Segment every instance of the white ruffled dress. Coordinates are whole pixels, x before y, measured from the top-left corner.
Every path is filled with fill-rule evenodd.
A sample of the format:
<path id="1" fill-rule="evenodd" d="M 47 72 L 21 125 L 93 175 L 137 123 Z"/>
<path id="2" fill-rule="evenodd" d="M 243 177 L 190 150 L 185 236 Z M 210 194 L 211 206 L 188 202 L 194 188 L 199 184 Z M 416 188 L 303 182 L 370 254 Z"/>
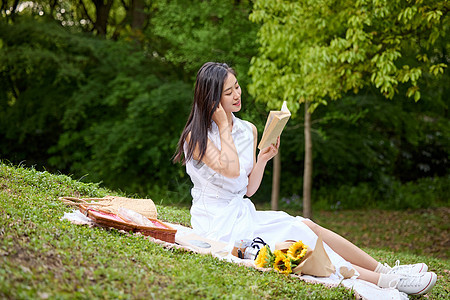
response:
<path id="1" fill-rule="evenodd" d="M 260 236 L 273 250 L 276 243 L 288 240 L 300 240 L 313 249 L 317 240 L 317 236 L 307 225 L 302 222 L 305 218 L 299 216 L 293 217 L 282 211 L 257 211 L 254 205 L 245 195 L 247 190 L 248 178 L 253 166 L 254 139 L 251 124 L 242 120 L 233 115 L 233 121 L 232 136 L 239 156 L 240 174 L 239 178 L 228 178 L 216 172 L 203 163 L 192 159 L 186 163 L 186 169 L 194 185 L 191 191 L 193 200 L 191 208 L 191 224 L 196 234 L 213 240 L 217 240 L 227 243 L 230 250 L 233 246 L 235 241 L 243 239 L 253 239 Z M 345 260 L 325 244 L 326 251 L 338 271 L 341 265 L 351 269 L 351 264 Z M 209 139 L 221 150 L 221 145 L 218 126 L 213 122 L 208 134 Z"/>

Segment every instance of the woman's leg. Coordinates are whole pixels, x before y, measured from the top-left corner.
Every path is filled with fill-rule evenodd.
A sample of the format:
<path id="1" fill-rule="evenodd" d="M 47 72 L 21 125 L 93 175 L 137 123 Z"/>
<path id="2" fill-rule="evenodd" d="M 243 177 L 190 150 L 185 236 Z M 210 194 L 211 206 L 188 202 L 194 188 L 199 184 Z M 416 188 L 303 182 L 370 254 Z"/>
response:
<path id="1" fill-rule="evenodd" d="M 360 275 L 356 278 L 367 281 L 376 285 L 378 285 L 380 276 L 380 274 L 373 271 L 368 270 L 364 268 L 355 265 L 352 266 L 357 270 Z"/>
<path id="2" fill-rule="evenodd" d="M 309 220 L 302 221 L 317 235 L 321 235 L 323 240 L 329 247 L 343 258 L 354 265 L 358 266 L 364 269 L 369 272 L 373 271 L 377 268 L 378 262 L 373 258 L 365 252 L 341 236 L 325 228 L 324 228 Z"/>
<path id="3" fill-rule="evenodd" d="M 435 285 L 437 278 L 436 274 L 432 272 L 423 272 L 405 273 L 399 272 L 398 274 L 390 272 L 385 273 L 379 273 L 374 271 L 378 265 L 377 261 L 359 248 L 344 238 L 333 232 L 320 226 L 309 220 L 302 221 L 315 232 L 316 235 L 321 235 L 324 242 L 339 255 L 352 264 L 359 273 L 358 279 L 364 280 L 372 283 L 382 288 L 396 288 L 401 292 L 409 294 L 422 294 L 426 293 Z M 411 271 L 412 267 L 406 267 Z"/>

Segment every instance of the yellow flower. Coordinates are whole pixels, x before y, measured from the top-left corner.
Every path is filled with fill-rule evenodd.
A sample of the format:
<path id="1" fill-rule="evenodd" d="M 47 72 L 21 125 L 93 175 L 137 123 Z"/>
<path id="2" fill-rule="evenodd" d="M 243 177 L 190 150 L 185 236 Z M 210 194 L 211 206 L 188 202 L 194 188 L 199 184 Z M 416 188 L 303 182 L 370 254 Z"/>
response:
<path id="1" fill-rule="evenodd" d="M 274 253 L 275 256 L 274 269 L 280 272 L 281 273 L 288 274 L 292 273 L 291 265 L 291 261 L 290 260 L 283 252 L 279 250 L 275 250 Z"/>
<path id="2" fill-rule="evenodd" d="M 302 243 L 304 242 L 300 241 L 297 241 L 299 242 L 296 242 L 290 246 L 287 252 L 287 257 L 294 261 L 294 262 L 299 263 L 303 257 L 304 257 L 307 252 L 308 246 Z"/>
<path id="3" fill-rule="evenodd" d="M 264 268 L 271 267 L 273 262 L 273 254 L 272 254 L 268 245 L 265 245 L 259 252 L 257 257 L 255 261 L 256 266 Z"/>
<path id="4" fill-rule="evenodd" d="M 267 255 L 267 251 L 266 247 L 263 247 L 259 252 L 257 258 L 256 257 L 255 263 L 257 267 L 265 267 L 265 260 Z"/>

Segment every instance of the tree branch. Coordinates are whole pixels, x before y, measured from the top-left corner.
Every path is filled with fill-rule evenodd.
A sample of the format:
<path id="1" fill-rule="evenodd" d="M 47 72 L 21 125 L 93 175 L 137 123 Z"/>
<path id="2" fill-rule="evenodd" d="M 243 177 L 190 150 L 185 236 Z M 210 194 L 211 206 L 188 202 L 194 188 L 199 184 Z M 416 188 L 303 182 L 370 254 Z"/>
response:
<path id="1" fill-rule="evenodd" d="M 11 10 L 12 14 L 13 14 L 17 13 L 16 12 L 17 7 L 19 3 L 19 0 L 15 0 L 12 7 L 12 12 Z"/>
<path id="2" fill-rule="evenodd" d="M 86 18 L 89 19 L 90 22 L 94 25 L 95 25 L 95 23 L 89 15 L 89 14 L 85 5 L 83 1 L 84 0 L 79 0 L 79 2 L 83 9 L 83 13 Z"/>
<path id="3" fill-rule="evenodd" d="M 2 0 L 2 2 L 1 6 L 0 11 L 5 11 L 6 10 L 6 6 L 7 0 Z"/>
<path id="4" fill-rule="evenodd" d="M 128 6 L 124 0 L 121 0 L 122 4 L 126 11 L 128 11 L 130 7 L 131 6 Z"/>
<path id="5" fill-rule="evenodd" d="M 53 0 L 51 1 L 50 2 L 50 16 L 53 16 L 53 14 L 57 5 L 57 0 Z"/>

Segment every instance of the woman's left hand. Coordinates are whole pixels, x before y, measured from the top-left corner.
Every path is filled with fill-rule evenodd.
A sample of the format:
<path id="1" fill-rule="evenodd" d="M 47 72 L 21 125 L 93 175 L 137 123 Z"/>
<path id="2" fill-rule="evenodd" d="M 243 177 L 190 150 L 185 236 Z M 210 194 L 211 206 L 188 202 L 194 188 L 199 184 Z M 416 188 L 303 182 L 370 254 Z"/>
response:
<path id="1" fill-rule="evenodd" d="M 280 144 L 280 137 L 278 137 L 277 142 L 276 144 L 272 144 L 269 146 L 261 150 L 258 155 L 258 161 L 262 161 L 266 162 L 273 158 L 278 152 L 278 151 Z"/>

